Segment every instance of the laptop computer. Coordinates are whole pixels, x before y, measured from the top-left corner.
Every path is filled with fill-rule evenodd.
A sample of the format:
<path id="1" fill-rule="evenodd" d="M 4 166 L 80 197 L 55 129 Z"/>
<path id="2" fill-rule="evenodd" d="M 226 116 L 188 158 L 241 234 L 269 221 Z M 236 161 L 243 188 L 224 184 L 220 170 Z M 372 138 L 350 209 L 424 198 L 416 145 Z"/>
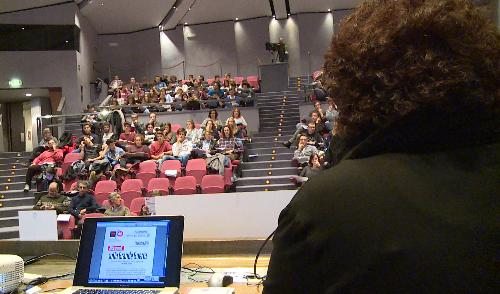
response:
<path id="1" fill-rule="evenodd" d="M 120 293 L 124 292 L 170 294 L 178 293 L 180 278 L 184 222 L 184 216 L 155 216 L 135 217 L 112 217 L 86 218 L 83 226 L 75 272 L 73 286 L 61 292 L 65 294 L 74 293 Z"/>

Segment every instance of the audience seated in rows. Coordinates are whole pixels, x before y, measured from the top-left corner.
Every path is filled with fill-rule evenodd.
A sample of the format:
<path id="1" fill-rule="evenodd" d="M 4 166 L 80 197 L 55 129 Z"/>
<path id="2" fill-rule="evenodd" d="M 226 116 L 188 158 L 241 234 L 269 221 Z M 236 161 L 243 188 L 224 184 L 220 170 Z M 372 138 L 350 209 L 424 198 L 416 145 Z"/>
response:
<path id="1" fill-rule="evenodd" d="M 114 108 L 123 108 L 124 112 L 132 113 L 143 112 L 148 113 L 153 112 L 191 110 L 206 108 L 212 109 L 217 108 L 246 107 L 245 106 L 254 106 L 254 91 L 249 82 L 243 79 L 238 79 L 238 84 L 235 79 L 232 79 L 230 74 L 226 74 L 222 82 L 219 76 L 216 76 L 210 84 L 201 76 L 195 79 L 193 75 L 189 76 L 188 80 L 179 82 L 175 76 L 155 76 L 151 83 L 145 82 L 141 84 L 137 83 L 134 77 L 130 77 L 130 83 L 126 85 L 116 76 L 110 84 L 110 93 L 112 97 L 109 101 L 109 105 Z"/>

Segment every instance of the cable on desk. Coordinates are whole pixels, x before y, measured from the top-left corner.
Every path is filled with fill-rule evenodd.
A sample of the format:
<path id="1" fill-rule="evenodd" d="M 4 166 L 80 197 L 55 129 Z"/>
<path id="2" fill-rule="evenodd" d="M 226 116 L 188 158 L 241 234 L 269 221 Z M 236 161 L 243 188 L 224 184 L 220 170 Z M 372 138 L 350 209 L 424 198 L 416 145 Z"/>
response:
<path id="1" fill-rule="evenodd" d="M 76 257 L 70 256 L 65 254 L 55 253 L 50 253 L 46 254 L 34 257 L 25 261 L 24 262 L 24 266 L 29 265 L 39 261 L 44 258 L 50 256 L 56 256 L 65 257 L 74 260 L 76 260 Z"/>
<path id="2" fill-rule="evenodd" d="M 254 270 L 254 275 L 256 279 L 260 279 L 262 281 L 266 278 L 266 274 L 265 276 L 262 276 L 258 275 L 256 269 L 258 260 L 261 253 L 263 249 L 267 243 L 275 233 L 276 232 L 276 228 L 265 240 L 262 244 L 258 251 L 255 259 L 253 268 Z"/>
<path id="3" fill-rule="evenodd" d="M 69 276 L 74 274 L 74 272 L 69 272 L 67 273 L 49 277 L 41 277 L 36 279 L 32 281 L 27 284 L 29 286 L 35 286 L 46 283 L 47 282 L 50 280 L 63 278 L 64 277 Z"/>
<path id="4" fill-rule="evenodd" d="M 186 264 L 180 268 L 182 269 L 180 270 L 184 270 L 184 273 L 187 274 L 189 280 L 196 282 L 204 282 L 207 280 L 197 280 L 195 277 L 196 275 L 201 273 L 204 274 L 212 274 L 216 272 L 212 269 L 212 268 L 199 265 L 200 264 L 195 263 L 190 263 Z M 186 267 L 189 265 L 195 265 L 196 267 L 195 269 Z"/>

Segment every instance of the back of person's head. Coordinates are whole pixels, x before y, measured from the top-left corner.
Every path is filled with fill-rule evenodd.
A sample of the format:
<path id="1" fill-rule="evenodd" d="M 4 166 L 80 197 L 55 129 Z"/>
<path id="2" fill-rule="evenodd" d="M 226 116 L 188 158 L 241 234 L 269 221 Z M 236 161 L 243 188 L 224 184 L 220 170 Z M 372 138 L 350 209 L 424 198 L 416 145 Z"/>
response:
<path id="1" fill-rule="evenodd" d="M 340 136 L 344 138 L 360 138 L 401 119 L 409 114 L 429 110 L 445 114 L 453 118 L 464 117 L 460 114 L 479 113 L 485 111 L 499 114 L 500 108 L 500 36 L 496 27 L 488 20 L 467 0 L 404 0 L 394 1 L 373 0 L 365 2 L 341 24 L 338 35 L 333 38 L 330 50 L 326 55 L 325 72 L 325 81 L 331 96 L 334 96 L 339 110 L 338 129 Z"/>

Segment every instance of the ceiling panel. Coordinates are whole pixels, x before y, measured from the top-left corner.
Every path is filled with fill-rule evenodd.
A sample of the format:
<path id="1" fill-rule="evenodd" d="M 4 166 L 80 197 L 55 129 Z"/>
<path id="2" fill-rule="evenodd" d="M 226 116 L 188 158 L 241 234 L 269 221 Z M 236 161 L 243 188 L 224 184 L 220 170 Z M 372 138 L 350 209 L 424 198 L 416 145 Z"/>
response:
<path id="1" fill-rule="evenodd" d="M 67 0 L 39 0 L 35 1 L 31 0 L 0 0 L 0 13 L 13 11 L 31 8 L 60 3 L 67 2 Z"/>
<path id="2" fill-rule="evenodd" d="M 130 32 L 153 27 L 158 26 L 167 13 L 171 8 L 176 0 L 143 0 L 139 1 L 133 0 L 94 0 L 89 2 L 81 9 L 81 13 L 88 18 L 98 33 L 102 34 L 111 33 L 119 33 Z"/>
<path id="3" fill-rule="evenodd" d="M 327 12 L 329 8 L 333 10 L 340 9 L 348 9 L 357 7 L 364 0 L 310 0 L 306 1 L 302 0 L 289 0 L 290 4 L 290 8 L 292 13 L 315 12 L 323 12 L 321 11 Z"/>
<path id="4" fill-rule="evenodd" d="M 239 20 L 264 16 L 271 16 L 271 10 L 268 0 L 209 0 L 211 1 L 203 0 L 197 0 L 183 18 L 180 23 L 185 23 L 192 24 L 203 23 L 227 20 L 233 20 L 237 17 Z"/>

